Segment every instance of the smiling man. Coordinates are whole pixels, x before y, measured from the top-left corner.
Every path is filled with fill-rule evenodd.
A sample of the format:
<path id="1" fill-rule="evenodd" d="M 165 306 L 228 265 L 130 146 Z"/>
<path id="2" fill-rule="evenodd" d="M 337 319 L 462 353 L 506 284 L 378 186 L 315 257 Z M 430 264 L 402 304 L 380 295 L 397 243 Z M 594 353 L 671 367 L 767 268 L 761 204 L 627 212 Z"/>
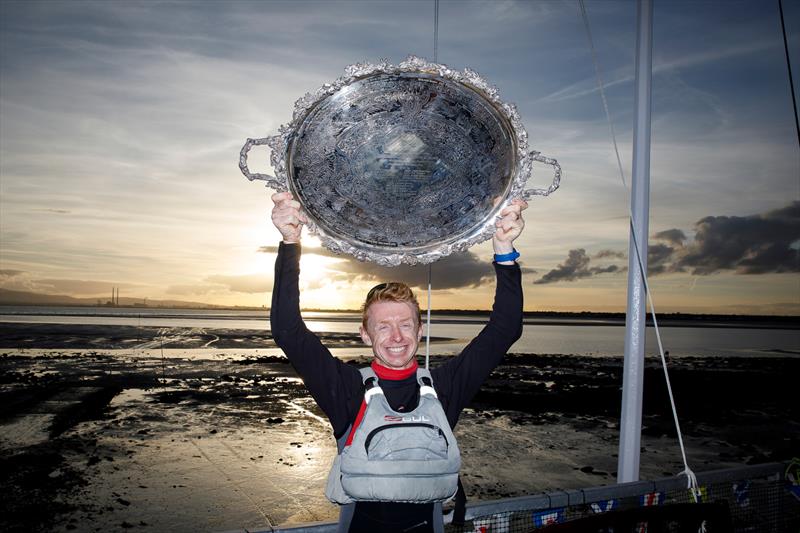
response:
<path id="1" fill-rule="evenodd" d="M 362 325 L 360 329 L 360 335 L 365 344 L 372 347 L 374 356 L 382 366 L 400 370 L 410 368 L 415 362 L 415 356 L 422 333 L 419 305 L 410 288 L 403 283 L 381 283 L 369 291 L 362 310 Z"/>
<path id="2" fill-rule="evenodd" d="M 419 305 L 410 287 L 400 282 L 383 283 L 370 290 L 364 303 L 360 331 L 363 342 L 372 348 L 374 359 L 369 369 L 357 369 L 333 357 L 301 319 L 299 297 L 299 267 L 302 226 L 307 220 L 290 193 L 273 194 L 272 221 L 283 237 L 276 261 L 270 318 L 273 338 L 287 356 L 318 405 L 329 419 L 340 449 L 325 492 L 331 500 L 342 504 L 339 532 L 443 532 L 441 502 L 455 493 L 460 455 L 451 433 L 461 412 L 521 333 L 523 301 L 520 270 L 513 244 L 525 226 L 522 213 L 528 204 L 518 199 L 501 211 L 493 239 L 497 284 L 493 308 L 487 326 L 456 356 L 429 371 L 419 368 L 415 357 L 422 334 Z"/>

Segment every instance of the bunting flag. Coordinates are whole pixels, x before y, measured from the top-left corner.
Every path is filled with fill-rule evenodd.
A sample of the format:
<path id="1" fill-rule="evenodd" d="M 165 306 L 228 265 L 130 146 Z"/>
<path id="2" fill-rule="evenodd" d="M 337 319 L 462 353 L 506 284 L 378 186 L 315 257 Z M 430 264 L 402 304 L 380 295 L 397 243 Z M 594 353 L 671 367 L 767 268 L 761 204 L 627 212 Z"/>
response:
<path id="1" fill-rule="evenodd" d="M 535 527 L 541 527 L 562 522 L 564 519 L 564 508 L 559 508 L 546 511 L 536 512 L 532 516 Z"/>
<path id="2" fill-rule="evenodd" d="M 750 490 L 751 484 L 750 480 L 745 480 L 733 484 L 732 488 L 736 503 L 743 508 L 748 507 L 750 503 Z"/>
<path id="3" fill-rule="evenodd" d="M 800 459 L 794 457 L 785 472 L 785 478 L 789 492 L 800 501 Z"/>
<path id="4" fill-rule="evenodd" d="M 474 533 L 509 533 L 510 529 L 510 519 L 511 513 L 501 513 L 477 520 L 474 521 Z"/>
<path id="5" fill-rule="evenodd" d="M 640 496 L 640 506 L 651 506 L 662 505 L 665 500 L 665 493 L 656 491 L 658 492 L 648 493 Z M 647 533 L 648 529 L 648 522 L 639 522 L 635 529 L 636 533 Z"/>
<path id="6" fill-rule="evenodd" d="M 618 500 L 614 499 L 610 499 L 593 503 L 591 503 L 591 508 L 594 513 L 598 514 L 614 510 L 618 507 Z"/>
<path id="7" fill-rule="evenodd" d="M 654 492 L 645 494 L 640 497 L 640 506 L 649 506 L 662 505 L 664 502 L 665 496 L 663 492 Z"/>
<path id="8" fill-rule="evenodd" d="M 693 499 L 697 503 L 702 503 L 707 501 L 708 495 L 708 491 L 706 486 L 700 486 L 695 489 L 689 488 L 689 494 Z"/>

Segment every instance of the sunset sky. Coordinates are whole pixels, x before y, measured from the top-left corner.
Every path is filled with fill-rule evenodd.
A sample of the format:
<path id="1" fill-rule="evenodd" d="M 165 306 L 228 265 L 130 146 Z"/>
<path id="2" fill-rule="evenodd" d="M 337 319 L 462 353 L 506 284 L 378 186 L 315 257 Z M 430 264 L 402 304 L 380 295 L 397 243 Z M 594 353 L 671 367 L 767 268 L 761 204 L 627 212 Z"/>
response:
<path id="1" fill-rule="evenodd" d="M 280 237 L 269 221 L 271 191 L 244 179 L 236 163 L 245 138 L 270 136 L 291 119 L 295 99 L 342 75 L 347 64 L 386 58 L 395 64 L 411 54 L 433 59 L 433 0 L 406 1 L 50 2 L 1 0 L 0 5 L 0 289 L 108 299 L 114 286 L 126 297 L 258 306 L 269 303 L 275 250 Z M 800 162 L 777 1 L 655 1 L 650 236 L 651 285 L 659 312 L 800 314 Z M 526 212 L 527 228 L 517 244 L 523 266 L 526 310 L 625 311 L 628 237 L 627 204 L 601 102 L 584 25 L 575 1 L 440 1 L 439 61 L 459 69 L 471 67 L 497 86 L 504 101 L 515 103 L 527 128 L 531 147 L 559 160 L 564 170 L 562 189 L 547 199 L 534 199 Z M 631 1 L 587 0 L 586 4 L 626 175 L 630 179 L 636 5 Z M 392 278 L 423 284 L 428 267 L 386 269 L 329 254 L 307 237 L 302 265 L 303 306 L 323 308 L 356 308 L 371 285 Z M 433 308 L 488 308 L 493 293 L 490 244 L 433 265 Z M 783 2 L 796 89 L 800 89 L 800 2 Z M 267 149 L 251 152 L 250 169 L 270 173 Z M 543 169 L 533 175 L 537 186 L 549 184 L 549 174 Z"/>

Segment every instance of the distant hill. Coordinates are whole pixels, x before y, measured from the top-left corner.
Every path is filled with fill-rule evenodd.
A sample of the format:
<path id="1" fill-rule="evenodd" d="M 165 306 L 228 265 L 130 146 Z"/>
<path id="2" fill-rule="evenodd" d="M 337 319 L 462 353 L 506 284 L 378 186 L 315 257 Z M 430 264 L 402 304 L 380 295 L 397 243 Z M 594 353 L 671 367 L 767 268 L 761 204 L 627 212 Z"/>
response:
<path id="1" fill-rule="evenodd" d="M 65 295 L 55 295 L 0 289 L 0 305 L 39 305 L 62 306 L 97 306 L 99 300 L 103 306 L 108 298 L 77 298 Z M 147 299 L 147 307 L 195 308 L 220 308 L 225 307 L 198 302 L 175 300 L 157 300 Z M 143 302 L 142 298 L 132 298 L 120 297 L 118 306 L 127 307 L 142 306 Z"/>
<path id="2" fill-rule="evenodd" d="M 85 299 L 79 299 L 64 295 L 52 295 L 33 293 L 29 292 L 0 289 L 0 305 L 86 305 Z M 93 299 L 95 305 L 98 299 Z"/>

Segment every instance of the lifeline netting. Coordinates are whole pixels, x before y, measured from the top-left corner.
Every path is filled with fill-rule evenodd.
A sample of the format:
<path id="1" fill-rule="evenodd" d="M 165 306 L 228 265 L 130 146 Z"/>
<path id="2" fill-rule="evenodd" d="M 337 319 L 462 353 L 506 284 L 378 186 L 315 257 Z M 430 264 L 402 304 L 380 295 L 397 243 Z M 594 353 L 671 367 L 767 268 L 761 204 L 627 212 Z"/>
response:
<path id="1" fill-rule="evenodd" d="M 777 533 L 800 531 L 800 499 L 792 492 L 798 489 L 784 478 L 782 465 L 765 465 L 755 472 L 751 466 L 700 477 L 701 503 L 696 503 L 684 484 L 675 484 L 675 479 L 564 492 L 530 498 L 518 498 L 474 507 L 469 515 L 474 516 L 461 527 L 449 525 L 444 530 L 449 533 L 476 532 L 486 533 L 565 532 L 657 532 L 697 531 L 704 520 L 707 533 L 718 531 Z M 530 500 L 530 508 L 524 508 L 525 500 Z M 703 482 L 704 477 L 715 481 Z"/>

